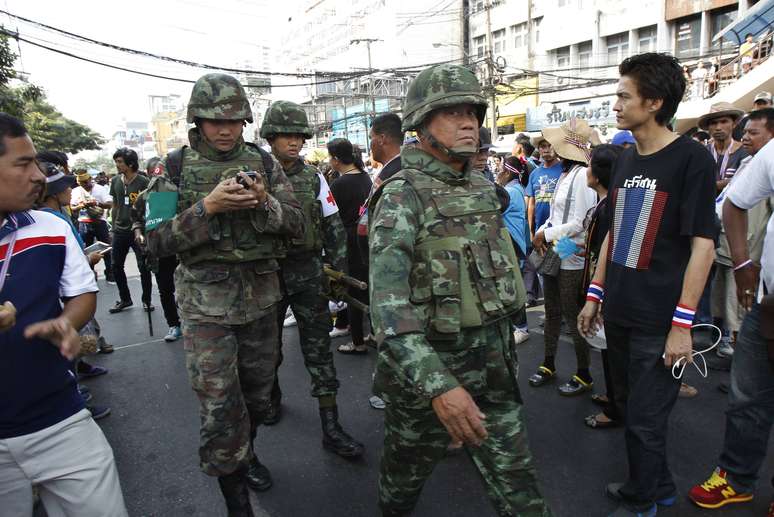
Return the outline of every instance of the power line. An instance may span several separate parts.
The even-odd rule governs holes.
[[[20,41],[49,51],[58,54],[97,65],[144,76],[192,84],[197,81],[193,80],[146,72],[100,61],[48,46],[23,37],[19,34],[0,27],[0,33]],[[418,72],[427,67],[440,64],[455,63],[458,59],[438,62],[387,69],[375,69],[371,71],[353,72],[334,79],[304,83],[286,84],[270,84],[266,87],[276,88],[323,85],[355,79],[367,76],[372,72],[408,75]],[[313,78],[316,74],[310,74]]]
[[[0,13],[24,22],[30,24],[76,39],[86,42],[126,53],[185,65],[203,69],[217,70],[250,75],[256,74],[261,75],[274,75],[294,77],[312,77],[316,75],[329,75],[333,76],[346,74],[336,72],[304,73],[296,72],[292,73],[272,72],[226,67],[191,61],[157,54],[112,44],[77,34],[33,20],[19,16],[4,10],[0,9]]]

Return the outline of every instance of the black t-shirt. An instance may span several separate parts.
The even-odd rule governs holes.
[[[351,228],[356,226],[360,216],[359,212],[368,197],[372,187],[372,181],[366,172],[344,174],[335,179],[330,186],[337,205],[339,209],[339,213],[345,228]]]
[[[606,320],[625,327],[642,328],[667,332],[682,291],[683,278],[690,257],[692,237],[714,238],[715,164],[711,155],[698,143],[682,136],[652,155],[639,156],[635,147],[624,150],[614,166],[610,186],[610,235],[603,311]]]

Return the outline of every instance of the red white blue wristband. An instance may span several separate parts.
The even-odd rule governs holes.
[[[602,303],[604,296],[604,287],[600,284],[592,281],[587,290],[586,300],[596,303]]]
[[[672,322],[672,326],[675,326],[688,329],[692,328],[693,321],[696,313],[695,309],[692,309],[680,304],[678,304],[674,312]]]

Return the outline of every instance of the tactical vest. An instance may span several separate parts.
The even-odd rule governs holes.
[[[414,169],[404,169],[384,183],[402,179],[411,185],[420,199],[424,210],[419,216],[420,226],[415,243],[415,258],[409,278],[411,303],[428,305],[429,324],[427,334],[429,339],[454,339],[461,329],[480,327],[511,315],[523,306],[526,296],[515,252],[509,235],[503,224],[499,210],[500,205],[493,186],[481,174],[472,174],[467,184],[450,185]]]
[[[259,213],[259,209],[215,214],[210,222],[210,240],[208,244],[197,247],[180,255],[181,261],[188,266],[201,262],[210,261],[233,263],[238,263],[281,258],[286,255],[286,244],[280,236],[262,233],[259,219],[267,215]],[[205,197],[223,180],[235,177],[242,171],[255,171],[262,175],[268,191],[271,192],[271,171],[267,172],[260,152],[247,145],[244,151],[235,159],[223,162],[209,160],[193,149],[187,149],[183,157],[179,184],[178,213],[189,208]]]
[[[302,237],[290,239],[288,253],[293,254],[305,252],[319,252],[323,249],[321,203],[317,198],[320,190],[319,178],[314,168],[304,166],[301,170],[295,173],[285,172],[292,185],[294,194],[301,206],[304,218],[305,230]]]

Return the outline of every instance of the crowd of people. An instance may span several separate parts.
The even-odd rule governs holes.
[[[124,267],[130,248],[138,263],[143,311],[153,311],[151,272],[155,275],[170,342],[182,338],[188,376],[201,408],[199,467],[217,480],[230,517],[253,516],[248,489],[265,492],[274,484],[269,467],[259,460],[258,429],[282,419],[282,327],[296,325],[312,396],[318,400],[322,447],[347,459],[363,456],[365,446],[344,429],[337,402],[338,380],[331,338],[351,334],[338,353],[364,355],[376,347],[372,405],[385,413],[378,493],[382,516],[410,515],[433,468],[449,451],[466,446],[499,516],[543,516],[552,514],[541,493],[527,437],[517,373],[529,367],[528,390],[555,384],[563,397],[588,397],[602,409],[583,420],[591,430],[624,427],[629,478],[608,483],[605,493],[620,505],[612,516],[654,516],[660,507],[678,504],[666,453],[668,418],[678,396],[695,396],[696,389],[682,382],[682,370],[696,358],[693,327],[704,323],[718,330],[716,354],[731,365],[725,438],[715,471],[686,494],[695,505],[710,509],[752,500],[774,418],[774,231],[774,110],[769,93],[760,92],[750,112],[717,102],[688,135],[677,135],[669,126],[688,84],[676,58],[650,53],[630,57],[621,64],[615,108],[619,132],[606,144],[585,120],[573,119],[532,136],[519,135],[510,155],[496,157],[484,120],[488,103],[473,72],[457,65],[436,65],[421,72],[410,84],[401,114],[383,113],[372,120],[370,171],[357,146],[342,138],[327,143],[327,170],[301,156],[313,133],[303,107],[285,100],[272,103],[259,130],[271,151],[243,140],[242,130],[254,118],[242,86],[231,75],[207,74],[195,83],[188,107],[189,145],[140,167],[136,152],[120,148],[113,156],[118,173],[112,180],[68,169],[65,154],[37,152],[22,122],[0,113],[0,342],[7,356],[0,364],[0,392],[16,394],[0,403],[0,508],[9,515],[32,516],[35,489],[49,516],[127,516],[112,450],[94,420],[108,415],[109,408],[88,404],[91,394],[77,380],[108,373],[82,360],[85,353],[112,352],[96,320],[96,264],[105,261],[105,279],[119,290],[112,315],[133,307]],[[527,309],[543,304],[544,359],[537,365],[519,365],[518,346],[530,339]],[[575,352],[574,372],[559,372],[557,358],[561,332],[568,334]],[[600,348],[605,389],[594,392],[591,348]]]

